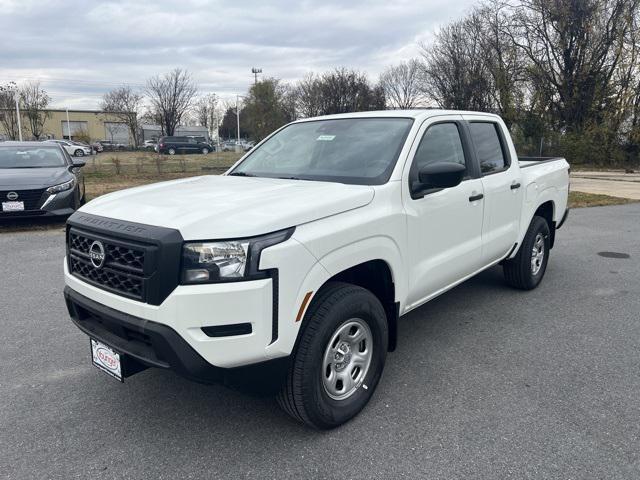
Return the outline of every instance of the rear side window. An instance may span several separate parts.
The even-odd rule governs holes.
[[[465,165],[465,158],[462,143],[456,123],[441,123],[430,126],[423,136],[416,152],[414,159],[414,167],[416,174],[423,167],[429,164],[443,162],[451,162]]]
[[[476,150],[481,171],[484,174],[500,171],[508,167],[508,163],[505,157],[503,146],[497,129],[499,125],[489,122],[473,122],[469,124],[471,136]]]

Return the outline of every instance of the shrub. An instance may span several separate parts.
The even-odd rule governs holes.
[[[120,158],[116,157],[112,157],[111,160],[111,161],[115,168],[116,174],[119,175],[121,174],[121,167],[122,167]]]
[[[164,163],[164,159],[162,155],[158,153],[154,157],[154,161],[157,171],[158,175],[162,174],[162,168]]]
[[[137,174],[138,173],[142,173],[143,170],[144,158],[143,156],[138,156],[137,155],[135,165]]]
[[[178,161],[180,169],[181,172],[183,173],[187,171],[187,162],[184,155],[178,157]]]

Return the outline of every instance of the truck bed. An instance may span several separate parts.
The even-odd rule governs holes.
[[[553,202],[553,221],[559,223],[564,215],[567,206],[569,186],[569,165],[563,157],[519,157],[518,159],[521,170],[522,178],[521,182],[525,192],[525,198],[522,218],[524,222],[521,228],[526,229],[535,209],[540,205],[549,201]]]
[[[555,161],[564,160],[564,158],[560,157],[520,157],[519,155],[518,160],[521,169],[526,168],[543,163],[551,162]]]

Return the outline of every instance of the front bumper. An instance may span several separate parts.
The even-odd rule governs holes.
[[[129,345],[130,337],[123,335],[115,339],[108,336],[102,337],[90,329],[101,328],[100,319],[104,317],[111,321],[133,325],[133,331],[142,332],[152,339],[161,336],[166,340],[157,340],[154,345],[169,344],[173,351],[189,351],[182,344],[192,351],[210,367],[231,368],[267,361],[266,349],[272,339],[272,309],[273,299],[271,278],[252,281],[201,285],[179,286],[159,305],[153,305],[129,299],[90,285],[69,273],[66,260],[64,266],[66,288],[65,293],[72,318],[76,313],[72,307],[76,304],[97,315],[91,315],[82,322],[74,321],[82,330],[109,345],[135,356],[130,350],[140,348],[137,344]],[[164,347],[157,350],[143,352],[146,356],[139,358],[145,365],[176,369],[179,373],[190,378],[201,377],[201,368],[184,368],[179,365],[191,365],[198,362],[186,360],[176,363],[175,358],[183,358],[177,354],[173,361],[167,360]],[[250,334],[244,328],[233,328],[250,324]]]
[[[131,357],[146,367],[170,368],[185,377],[203,381],[220,381],[222,372],[208,363],[174,330],[168,326],[146,320],[123,313],[100,304],[65,286],[64,295],[68,310],[72,320],[78,328],[91,337],[100,341]]]
[[[11,212],[4,212],[0,211],[0,219],[34,218],[45,217],[53,217],[68,216],[74,213],[76,209],[77,203],[76,197],[77,193],[77,188],[51,195],[44,193],[42,199],[32,208],[21,211]]]

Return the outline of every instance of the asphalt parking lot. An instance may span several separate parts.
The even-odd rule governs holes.
[[[332,478],[483,478],[589,478],[640,478],[640,204],[574,210],[558,236],[544,283],[535,291],[524,293],[505,287],[500,268],[491,269],[401,319],[398,351],[389,355],[382,382],[367,409],[346,426],[327,432],[312,431],[291,421],[270,398],[251,397],[225,388],[191,383],[165,371],[147,370],[120,384],[90,365],[88,339],[68,320],[62,297],[63,233],[59,230],[0,234],[0,477],[13,479],[54,478]],[[628,258],[601,257],[600,252],[627,254]]]

